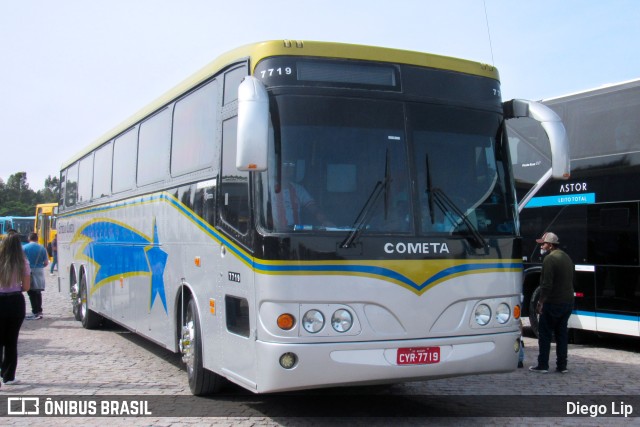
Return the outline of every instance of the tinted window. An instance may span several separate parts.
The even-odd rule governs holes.
[[[87,202],[91,200],[92,189],[93,175],[93,153],[88,156],[82,159],[79,163],[78,197],[78,203]]]
[[[66,206],[69,207],[75,206],[77,202],[78,186],[78,163],[75,163],[67,169],[67,173],[66,190],[65,194],[66,196]]]
[[[94,199],[110,195],[111,190],[111,183],[112,161],[113,147],[111,142],[98,149],[95,153],[94,172],[93,197]]]
[[[199,170],[213,166],[215,148],[216,128],[218,101],[217,81],[213,81],[177,102],[174,113],[173,138],[171,152],[171,173],[175,176]]]
[[[152,117],[141,124],[139,137],[138,174],[137,180],[139,185],[143,185],[148,184],[162,180],[167,175],[169,168],[169,163],[171,136],[171,109],[167,108]]]
[[[628,203],[624,204],[616,204],[594,205],[589,207],[589,262],[595,264],[620,265],[638,265],[639,254],[638,231],[638,218],[637,203]]]
[[[281,96],[277,98],[280,130],[271,143],[270,153],[277,153],[269,159],[269,169],[261,175],[260,215],[263,228],[277,232],[301,232],[316,230],[339,233],[346,236],[356,227],[366,233],[397,232],[409,233],[413,226],[413,221],[402,104],[397,103],[322,97]]]
[[[249,173],[238,171],[235,166],[236,152],[237,126],[237,117],[223,122],[223,154],[221,188],[221,216],[224,221],[242,234],[247,234],[249,223]]]
[[[246,67],[241,67],[230,71],[225,74],[224,97],[224,104],[228,104],[238,99],[238,88],[241,82],[247,74]]]
[[[137,135],[137,127],[130,130],[115,140],[113,160],[113,182],[112,187],[114,193],[132,189],[135,183],[136,169]]]
[[[567,113],[566,124],[571,147],[572,158],[580,158],[618,153],[626,153],[640,150],[640,126],[637,121],[640,116],[640,87],[625,92],[621,91],[593,96],[569,102],[566,108]]]
[[[65,205],[66,180],[67,170],[63,170],[60,175],[60,184],[59,205],[62,209]]]

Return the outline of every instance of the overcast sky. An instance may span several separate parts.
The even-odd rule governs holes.
[[[247,43],[277,39],[319,40],[374,45],[442,54],[494,64],[500,71],[504,99],[519,98],[540,99],[598,87],[606,84],[640,78],[640,0],[401,0],[326,0],[322,1],[242,0],[0,0],[0,177],[5,183],[11,174],[25,170],[31,189],[43,189],[46,176],[57,176],[63,162],[222,53]]]

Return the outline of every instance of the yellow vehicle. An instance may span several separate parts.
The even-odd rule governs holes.
[[[37,204],[35,214],[34,230],[38,235],[38,243],[48,248],[49,243],[57,236],[56,223],[58,207],[58,203],[44,203],[42,204]]]

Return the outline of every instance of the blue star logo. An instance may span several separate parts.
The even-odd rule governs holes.
[[[168,255],[161,247],[159,240],[157,226],[154,218],[153,233],[153,239],[119,222],[107,219],[92,221],[80,229],[76,235],[88,240],[81,249],[81,253],[96,266],[94,282],[94,289],[114,280],[139,275],[150,275],[150,308],[152,308],[158,296],[159,297],[167,314],[168,313],[163,276]]]

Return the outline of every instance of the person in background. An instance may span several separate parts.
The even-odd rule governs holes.
[[[574,307],[574,290],[573,285],[574,265],[570,257],[563,251],[559,249],[559,239],[557,235],[551,232],[546,232],[537,242],[541,244],[541,253],[546,254],[543,261],[540,282],[540,297],[535,311],[540,315],[539,324],[539,347],[538,364],[529,368],[531,372],[542,373],[548,372],[549,366],[549,358],[552,335],[555,334],[556,340],[556,372],[567,373],[568,343],[568,321]]]
[[[282,164],[282,184],[279,192],[276,193],[274,199],[274,222],[276,231],[293,230],[296,225],[301,225],[303,211],[308,213],[319,223],[325,226],[335,226],[319,208],[313,198],[305,188],[300,184],[293,181],[296,173],[297,163],[292,160],[285,160]]]
[[[17,350],[19,333],[25,314],[25,300],[22,292],[30,290],[30,267],[22,248],[18,234],[12,232],[0,242],[0,375],[4,384],[11,385],[20,383],[15,377],[18,358]]]
[[[45,274],[44,269],[49,263],[47,251],[42,245],[38,244],[38,237],[36,233],[29,234],[29,243],[24,246],[24,251],[30,264],[31,274],[31,289],[27,292],[29,297],[32,309],[32,314],[26,317],[27,320],[38,320],[43,318],[42,299],[42,293],[45,289]]]
[[[51,246],[51,251],[52,261],[50,269],[50,275],[54,276],[54,268],[56,268],[58,263],[58,252],[57,237],[56,235],[50,244]]]

